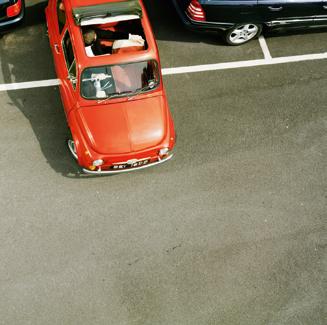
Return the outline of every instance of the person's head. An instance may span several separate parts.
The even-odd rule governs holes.
[[[83,32],[83,37],[85,45],[90,45],[96,40],[97,36],[95,30],[91,29],[89,29]]]
[[[62,0],[59,2],[59,10],[64,11],[65,11],[64,5],[62,1]]]

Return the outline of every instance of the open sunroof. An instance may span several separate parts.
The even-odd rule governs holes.
[[[124,0],[126,1],[112,2],[98,5],[90,6],[84,6],[78,7],[73,9],[73,15],[76,25],[87,25],[91,22],[92,23],[99,20],[107,22],[117,21],[116,20],[119,16],[121,20],[133,19],[142,17],[142,10],[138,0]]]

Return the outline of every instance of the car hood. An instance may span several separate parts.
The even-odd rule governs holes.
[[[94,151],[103,154],[121,154],[143,150],[160,144],[163,140],[166,134],[167,124],[166,104],[162,96],[151,97],[121,102],[101,104],[80,108],[76,110],[78,123],[87,141]]]

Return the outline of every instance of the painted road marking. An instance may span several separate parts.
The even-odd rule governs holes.
[[[162,69],[163,75],[170,75],[190,73],[211,71],[220,70],[239,68],[260,66],[287,63],[327,59],[327,52],[323,53],[315,54],[292,56],[286,57],[280,57],[268,59],[251,60],[245,61],[240,61],[223,63],[202,65],[171,68]]]
[[[58,79],[47,79],[49,80],[34,81],[28,82],[12,83],[4,84],[0,84],[0,91],[17,90],[23,89],[38,88],[43,87],[56,86],[60,83]]]
[[[189,73],[204,72],[215,71],[220,70],[240,68],[260,66],[289,63],[308,61],[327,59],[327,52],[324,53],[303,55],[283,57],[272,58],[268,59],[268,58],[263,59],[242,61],[231,62],[212,64],[190,66],[170,68],[166,68],[162,69],[162,75],[172,75]],[[47,80],[36,81],[15,83],[4,84],[0,84],[0,91],[19,90],[24,89],[44,87],[55,86],[59,85],[60,81],[57,79],[51,79]]]
[[[259,35],[259,43],[264,55],[264,58],[267,60],[271,60],[272,58],[272,57],[269,50],[268,46],[264,37],[263,36],[262,34],[260,37]]]

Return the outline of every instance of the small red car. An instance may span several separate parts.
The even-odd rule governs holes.
[[[86,173],[93,174],[111,174],[141,169],[162,163],[172,158],[172,152],[175,142],[174,126],[163,85],[158,51],[145,8],[141,0],[49,0],[46,10],[48,33],[58,79],[60,80],[60,92],[66,116],[72,137],[68,140],[68,146],[72,154]]]

